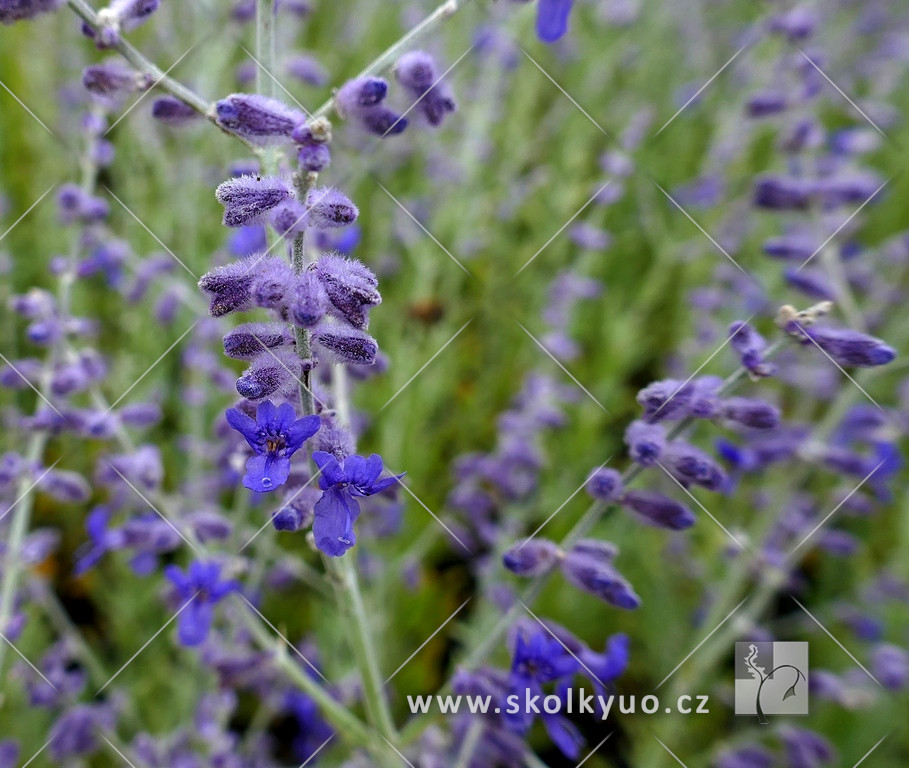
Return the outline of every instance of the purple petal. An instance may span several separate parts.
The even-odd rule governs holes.
[[[225,411],[226,420],[231,427],[240,433],[254,450],[258,450],[262,447],[258,444],[259,434],[259,428],[256,421],[234,407]]]
[[[342,488],[328,488],[314,507],[313,533],[318,550],[332,557],[337,557],[342,555],[356,543],[356,537],[353,530],[353,522],[359,514],[359,504]]]
[[[347,477],[334,455],[323,451],[317,451],[313,453],[313,460],[319,468],[321,472],[319,480],[319,486],[323,491],[337,484],[347,482]]]
[[[191,647],[201,644],[206,639],[214,617],[214,611],[211,603],[195,599],[187,606],[180,615],[178,629],[178,640],[185,646]]]
[[[243,479],[243,485],[250,490],[262,493],[272,491],[284,484],[288,478],[290,470],[290,460],[285,457],[276,457],[269,455],[258,455],[249,459],[246,466],[246,474]]]
[[[290,456],[298,450],[306,440],[313,436],[319,430],[321,423],[319,415],[309,415],[293,422],[285,431],[286,441],[285,456]]]

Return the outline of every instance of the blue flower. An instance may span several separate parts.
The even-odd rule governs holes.
[[[564,697],[572,678],[580,669],[580,664],[562,643],[547,632],[541,630],[528,638],[522,633],[518,634],[511,671],[509,678],[511,695],[517,695],[520,705],[518,713],[513,714],[507,709],[506,722],[511,730],[525,734],[533,723],[534,714],[525,708],[525,701],[536,696],[543,697],[543,684],[556,682],[556,695]],[[572,759],[577,758],[583,739],[573,724],[562,715],[543,712],[541,719],[550,737],[563,754]]]
[[[568,20],[574,0],[539,0],[536,24],[536,30],[538,38],[545,43],[552,43],[561,38],[567,32]]]
[[[313,533],[317,547],[325,554],[334,557],[341,556],[356,543],[353,524],[361,511],[356,497],[365,497],[381,492],[395,483],[402,475],[378,479],[383,470],[382,457],[374,453],[368,458],[358,455],[347,456],[340,464],[334,455],[317,450],[312,456],[320,471],[319,485],[323,492],[321,497],[314,507]]]
[[[294,407],[287,402],[277,407],[269,400],[259,403],[255,420],[235,408],[226,411],[226,417],[230,426],[242,434],[256,454],[248,460],[242,485],[256,492],[272,491],[286,482],[290,471],[290,457],[311,437],[319,430],[320,417],[312,415],[297,419]]]
[[[221,567],[218,563],[193,561],[185,573],[178,566],[170,565],[164,570],[165,576],[175,585],[177,598],[183,603],[189,602],[179,615],[178,634],[179,642],[188,647],[199,645],[206,639],[214,617],[213,606],[227,595],[240,589],[236,581],[221,581],[220,576]]]

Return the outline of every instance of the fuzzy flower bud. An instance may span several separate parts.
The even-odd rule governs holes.
[[[277,310],[282,308],[285,303],[285,298],[290,291],[294,284],[295,276],[292,268],[284,259],[278,256],[267,256],[263,258],[254,257],[250,260],[251,264],[248,268],[253,275],[251,290],[253,300],[258,307]]]
[[[261,146],[289,141],[293,129],[305,119],[303,114],[290,108],[281,101],[255,94],[233,94],[215,103],[216,121],[223,128]]]
[[[170,125],[179,126],[183,125],[199,117],[199,114],[191,107],[180,100],[170,96],[165,96],[157,99],[153,102],[151,114],[153,118]]]
[[[634,420],[626,430],[624,438],[631,459],[642,466],[652,466],[658,461],[666,443],[665,429],[658,424],[652,424],[639,420]]]
[[[621,475],[617,470],[601,467],[593,472],[587,482],[585,487],[588,494],[595,499],[605,501],[613,501],[618,499],[623,494],[623,484]]]
[[[147,89],[152,83],[148,76],[133,70],[118,61],[112,61],[88,66],[83,72],[82,84],[88,91],[97,95],[108,96],[125,95],[137,90]]]
[[[0,24],[9,25],[17,21],[31,19],[40,14],[55,11],[61,4],[63,0],[0,0]]]
[[[215,269],[204,275],[199,282],[199,287],[211,296],[209,311],[212,316],[218,317],[236,311],[243,311],[251,308],[253,304],[251,291],[253,283],[253,277],[247,264],[243,262],[235,262]]]
[[[731,397],[723,401],[722,408],[722,417],[753,429],[773,429],[780,425],[781,417],[779,409],[761,400],[742,397]]]
[[[694,525],[695,519],[693,513],[683,504],[658,493],[644,490],[632,490],[626,492],[621,501],[624,506],[634,512],[646,523],[653,526],[673,530],[682,530]]]
[[[308,212],[306,208],[295,199],[290,199],[281,203],[272,210],[269,216],[269,221],[276,232],[285,237],[303,233],[307,226],[308,220],[307,216]]]
[[[291,349],[284,347],[262,352],[254,358],[251,365],[236,382],[236,389],[241,396],[254,401],[269,397],[276,394],[290,396],[295,391],[303,372],[303,363]]]
[[[637,608],[641,601],[629,584],[612,565],[612,560],[616,552],[615,548],[606,542],[604,547],[599,547],[595,540],[581,541],[565,555],[560,568],[567,580],[575,586],[596,596],[613,606],[629,610]]]
[[[238,227],[261,221],[269,211],[292,196],[290,187],[279,177],[260,177],[249,175],[243,175],[224,182],[216,188],[216,198],[225,208],[223,222],[227,227]]]
[[[660,420],[678,418],[685,415],[690,397],[690,389],[683,382],[672,379],[667,379],[655,382],[640,390],[637,396],[637,401],[644,409],[645,420],[649,422],[655,422]]]
[[[375,362],[378,351],[378,346],[375,340],[363,331],[338,325],[323,325],[316,330],[312,337],[320,352],[324,353],[331,362],[358,365],[371,365]]]
[[[668,444],[664,452],[661,463],[671,474],[683,484],[697,484],[713,491],[721,490],[727,480],[726,473],[711,457],[699,449],[681,440],[677,440]]]
[[[331,188],[318,188],[310,191],[307,202],[309,212],[307,217],[309,225],[318,229],[329,229],[343,227],[353,223],[359,215],[358,209],[343,193]]]
[[[248,323],[236,327],[227,333],[223,338],[224,352],[226,356],[236,359],[248,360],[258,356],[266,349],[271,349],[291,344],[293,340],[285,325],[280,323]]]
[[[776,369],[773,364],[765,362],[763,358],[767,348],[767,341],[747,322],[736,321],[729,326],[730,345],[739,357],[742,366],[746,368],[753,377],[763,377],[772,376]]]
[[[434,59],[425,51],[413,51],[403,55],[395,65],[395,75],[398,81],[418,101],[416,107],[424,116],[430,125],[437,126],[441,124],[446,114],[455,111],[456,105],[449,87],[438,75]]]
[[[366,328],[369,308],[381,304],[381,296],[378,290],[378,281],[373,272],[359,261],[328,253],[316,262],[315,273],[324,288],[331,306],[333,314],[357,328]]]
[[[329,307],[329,300],[325,289],[314,270],[309,269],[297,277],[296,282],[289,298],[290,319],[297,325],[306,328],[312,328],[322,320]]]
[[[542,574],[549,570],[558,560],[560,555],[559,547],[553,542],[543,538],[534,538],[515,545],[504,553],[503,560],[505,567],[509,570],[521,576],[534,577]]]
[[[872,367],[890,363],[896,356],[896,351],[879,339],[850,329],[823,327],[804,328],[804,334],[807,338],[805,343],[813,342],[836,362],[843,367]]]

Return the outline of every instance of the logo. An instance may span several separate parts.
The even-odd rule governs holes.
[[[808,715],[808,642],[736,642],[735,648],[735,715],[756,715],[762,725],[768,723],[767,715]]]

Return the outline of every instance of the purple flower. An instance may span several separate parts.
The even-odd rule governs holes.
[[[634,420],[627,428],[624,437],[630,459],[643,466],[652,466],[657,463],[666,445],[666,436],[664,428],[658,424],[653,424],[640,420]]]
[[[321,325],[313,332],[312,340],[317,346],[320,353],[332,362],[353,365],[372,365],[376,360],[378,352],[378,346],[375,340],[362,330],[336,325]]]
[[[522,631],[517,636],[509,681],[510,695],[517,696],[521,704],[518,713],[512,714],[510,710],[506,710],[505,721],[510,730],[523,734],[530,730],[535,715],[523,706],[524,699],[543,696],[543,685],[555,682],[558,689],[568,684],[571,678],[580,668],[580,664],[561,642],[542,628],[528,638]],[[577,759],[582,741],[580,734],[570,721],[562,715],[543,712],[541,718],[549,736],[564,755],[573,759]]]
[[[110,96],[129,94],[134,91],[147,88],[152,84],[148,77],[131,69],[118,60],[92,65],[85,68],[82,79],[83,85],[88,91],[97,95]]]
[[[382,457],[374,453],[368,458],[358,455],[347,456],[341,463],[334,455],[321,451],[315,451],[312,458],[320,469],[319,486],[324,492],[314,508],[313,536],[320,551],[332,557],[341,556],[357,542],[353,524],[361,512],[357,498],[374,495],[393,485],[403,474],[379,479],[383,469]]]
[[[288,184],[278,177],[261,177],[250,175],[243,175],[228,180],[219,185],[216,191],[216,198],[225,207],[223,221],[227,227],[238,227],[260,222],[270,210],[292,196]]]
[[[218,124],[227,130],[240,136],[257,145],[265,145],[289,141],[293,129],[305,119],[303,114],[290,108],[281,101],[255,94],[233,94],[215,103],[215,111]]]
[[[365,129],[382,137],[398,134],[405,130],[408,120],[381,104],[388,92],[388,83],[383,79],[370,76],[365,76],[345,82],[335,95],[334,100],[337,112],[341,117],[357,119]]]
[[[757,181],[754,192],[754,203],[759,207],[775,210],[804,210],[808,208],[815,186],[810,182],[800,178],[778,177],[765,177]]]
[[[251,308],[253,303],[252,298],[253,275],[248,265],[242,262],[235,262],[217,268],[203,275],[198,284],[201,290],[211,295],[209,311],[212,316],[217,317],[236,311],[243,311]]]
[[[438,76],[435,62],[429,54],[423,51],[413,51],[402,55],[395,65],[395,75],[399,83],[417,100],[416,107],[423,115],[431,126],[437,126],[441,124],[446,114],[455,111],[456,105],[448,85]]]
[[[313,269],[309,269],[298,277],[289,301],[290,318],[294,324],[306,328],[311,328],[317,325],[324,317],[329,305],[328,297],[322,283]]]
[[[723,418],[753,429],[773,429],[779,426],[781,418],[779,409],[761,400],[742,397],[730,397],[722,402],[722,409],[721,414]]]
[[[374,273],[358,260],[345,258],[332,254],[323,255],[316,263],[315,273],[322,285],[330,303],[330,309],[335,316],[355,327],[362,329],[367,326],[369,308],[381,304],[381,296],[378,290],[378,281]]]
[[[693,525],[695,521],[693,513],[683,504],[672,499],[655,492],[643,490],[632,490],[626,492],[621,501],[622,505],[634,512],[647,523],[654,526],[674,530],[683,530]]]
[[[307,225],[319,229],[329,229],[342,227],[350,225],[357,219],[359,212],[357,208],[343,193],[331,188],[315,188],[309,194],[307,204],[309,209],[307,216]]]
[[[813,327],[807,328],[799,326],[797,330],[806,337],[805,344],[813,342],[839,365],[846,367],[871,367],[888,364],[896,357],[896,351],[879,339],[850,329],[823,327]]]
[[[223,339],[224,352],[226,356],[237,359],[250,360],[260,355],[264,350],[292,344],[293,338],[284,324],[278,323],[247,323],[236,327],[227,333]]]
[[[536,576],[546,572],[557,562],[561,554],[559,547],[552,541],[540,538],[534,538],[515,545],[504,553],[503,560],[505,567],[509,570],[521,576]]]
[[[178,633],[179,641],[185,646],[190,647],[200,645],[207,637],[214,618],[213,606],[227,595],[240,589],[239,584],[235,581],[221,581],[221,566],[216,562],[193,561],[185,572],[176,565],[168,565],[164,570],[165,576],[174,584],[176,595],[181,602],[187,606],[179,614]]]
[[[900,690],[909,685],[909,654],[905,649],[895,645],[881,644],[874,649],[871,663],[875,676],[885,688],[892,690]]]
[[[247,461],[243,485],[256,492],[272,491],[286,482],[290,471],[290,457],[311,437],[319,430],[319,416],[312,415],[297,419],[293,406],[286,402],[277,407],[269,400],[259,403],[255,420],[235,408],[229,409],[226,413],[227,420],[231,427],[240,432],[256,454]]]
[[[158,97],[153,103],[151,113],[153,118],[174,126],[181,126],[201,116],[196,111],[196,110],[180,100],[170,96]]]
[[[773,364],[765,362],[763,357],[767,348],[767,342],[749,323],[738,321],[731,324],[729,328],[730,345],[739,357],[741,363],[753,377],[761,377],[772,376],[776,369]]]
[[[617,551],[613,545],[595,540],[581,540],[565,556],[561,564],[561,569],[567,580],[575,586],[596,596],[613,606],[629,610],[637,608],[642,603],[629,584],[612,565],[612,561]]]
[[[539,0],[536,22],[536,30],[538,38],[545,43],[552,43],[561,38],[567,31],[569,15],[572,9],[573,0]]]
[[[295,393],[307,363],[301,360],[290,347],[264,350],[252,360],[252,364],[236,382],[236,388],[239,394],[249,400],[258,400],[278,394],[289,398]]]
[[[595,499],[605,501],[615,501],[622,495],[623,489],[623,481],[620,473],[616,470],[603,467],[594,471],[586,483],[585,489],[590,496]]]
[[[691,392],[684,382],[671,379],[654,382],[638,392],[636,400],[644,409],[645,421],[654,422],[665,419],[679,418],[686,415],[689,400]]]

